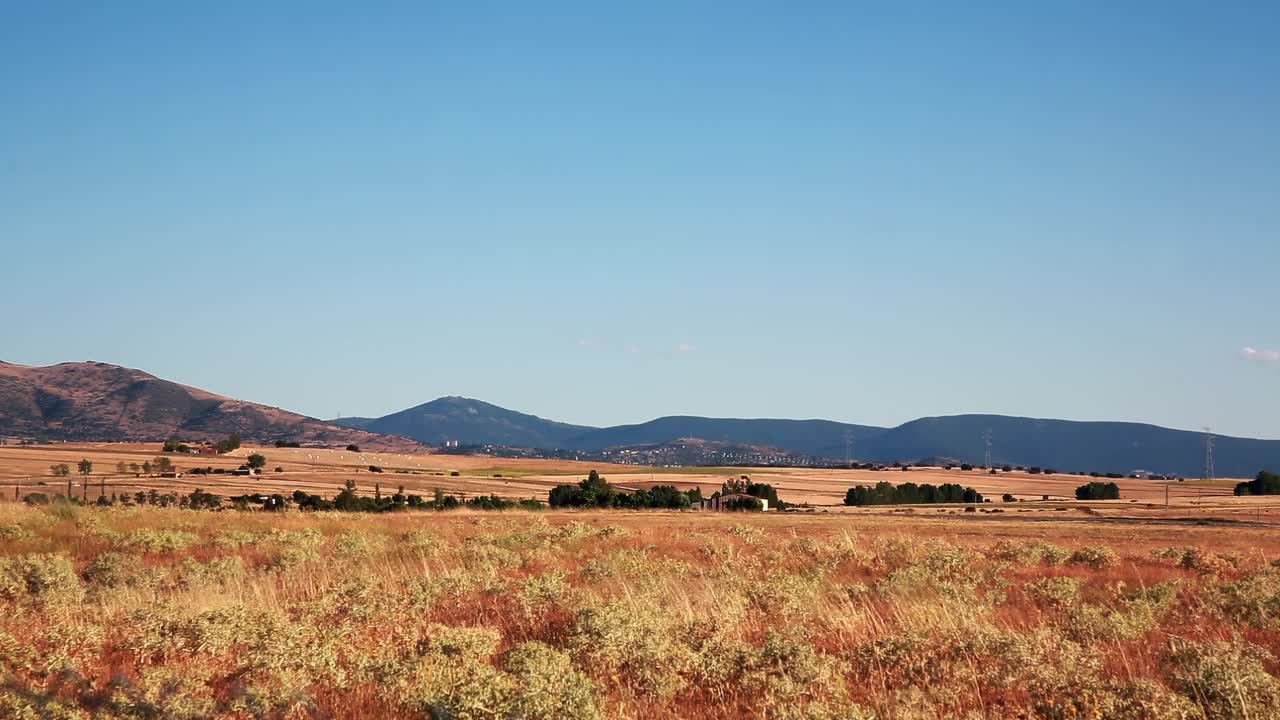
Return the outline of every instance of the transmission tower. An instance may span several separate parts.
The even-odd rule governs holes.
[[[1204,427],[1205,433],[1204,439],[1205,445],[1205,462],[1204,466],[1203,479],[1207,481],[1212,481],[1215,477],[1214,459],[1213,455],[1214,441],[1214,437],[1209,427]]]
[[[851,429],[846,429],[845,433],[846,455],[846,464],[847,468],[852,469],[853,455],[853,438]]]
[[[984,464],[988,469],[992,469],[992,431],[988,428],[983,435],[985,446]]]

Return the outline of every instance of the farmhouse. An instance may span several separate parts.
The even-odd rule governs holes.
[[[754,501],[759,502],[763,511],[769,511],[768,500],[743,493],[731,493],[720,495],[700,501],[697,506],[697,510],[714,511],[729,511],[735,500],[742,501]]]

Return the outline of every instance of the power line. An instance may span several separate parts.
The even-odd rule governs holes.
[[[988,469],[992,469],[992,436],[993,438],[992,430],[988,428],[983,435],[985,446],[984,464]]]

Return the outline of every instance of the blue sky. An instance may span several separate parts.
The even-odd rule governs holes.
[[[924,415],[988,412],[1075,419],[1121,419],[1280,439],[1275,399],[1280,388],[1280,5],[1268,2],[555,3],[3,3],[0,19],[0,359],[32,365],[90,359],[129,365],[200,387],[320,416],[380,414],[455,393],[566,421],[593,424],[641,421],[662,414],[816,417],[889,425]]]

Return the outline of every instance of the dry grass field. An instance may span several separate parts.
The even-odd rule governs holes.
[[[1280,529],[1142,523],[1079,523],[984,517],[942,522],[925,517],[645,512],[315,514],[57,506],[36,508],[0,504],[0,718],[524,718],[530,720],[613,718],[985,718],[1228,719],[1280,717],[1280,573],[1276,561]]]
[[[224,456],[169,456],[180,466],[235,468],[255,450],[269,458],[265,475],[157,477],[116,470],[160,455],[159,444],[58,444],[0,449],[0,718],[456,718],[766,718],[920,720],[1280,718],[1280,510],[1268,498],[1235,498],[1229,481],[1172,483],[1159,482],[1121,479],[1122,501],[1080,503],[1069,499],[1086,478],[918,469],[886,472],[760,468],[647,468],[553,461],[246,447]],[[537,497],[596,468],[620,489],[665,484],[714,490],[728,477],[744,474],[777,487],[783,500],[808,504],[796,512],[719,514],[669,511],[310,513],[18,504],[13,491],[64,494],[67,480],[49,476],[49,465],[93,460],[87,498],[149,489],[186,494],[198,487],[226,496],[250,492],[334,493],[350,478],[367,494],[379,482],[384,491]],[[839,503],[852,483],[907,482],[969,484],[995,500],[968,511],[962,506],[846,508]],[[87,489],[72,475],[77,498]]]

